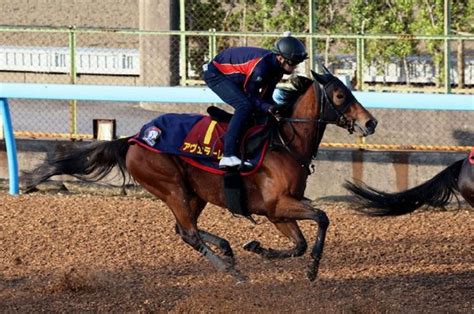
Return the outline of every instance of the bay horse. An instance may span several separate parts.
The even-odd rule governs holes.
[[[312,207],[305,199],[304,194],[307,179],[310,174],[310,164],[315,157],[327,124],[333,124],[364,136],[374,133],[378,121],[356,100],[352,92],[326,69],[324,74],[312,73],[314,80],[302,77],[296,80],[295,90],[282,91],[289,112],[275,119],[274,129],[277,135],[272,138],[272,148],[268,151],[260,168],[251,175],[243,177],[248,209],[251,214],[266,216],[280,232],[294,243],[293,247],[280,250],[262,247],[258,241],[250,241],[243,248],[267,258],[284,258],[302,256],[307,251],[307,242],[298,225],[297,220],[314,220],[318,226],[317,236],[311,252],[312,261],[306,276],[312,281],[316,278],[329,222],[326,212]],[[228,240],[198,228],[198,219],[207,202],[226,208],[223,176],[204,171],[185,162],[179,156],[168,154],[158,154],[140,146],[129,144],[130,137],[111,141],[97,142],[73,149],[65,154],[52,154],[37,168],[23,175],[22,180],[27,190],[55,175],[71,175],[83,180],[95,182],[107,176],[116,165],[119,169],[125,182],[127,173],[140,185],[161,200],[170,208],[176,219],[176,231],[186,243],[204,256],[219,270],[229,273],[238,280],[247,279],[235,267],[234,255]],[[210,249],[212,244],[217,250]]]
[[[369,186],[362,182],[354,183],[347,181],[343,184],[345,188],[357,197],[361,205],[355,210],[374,216],[391,216],[408,214],[425,205],[433,207],[442,207],[448,204],[454,196],[458,193],[474,208],[474,146],[472,152],[466,158],[456,161],[447,167],[432,178],[419,185],[407,190],[395,193],[389,193],[381,191]]]

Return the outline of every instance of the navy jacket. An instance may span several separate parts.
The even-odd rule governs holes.
[[[217,55],[212,61],[213,65],[223,74],[236,83],[255,105],[260,111],[267,111],[270,106],[275,104],[272,95],[277,84],[283,76],[283,70],[276,58],[276,54],[269,50],[255,47],[235,47],[226,49]]]

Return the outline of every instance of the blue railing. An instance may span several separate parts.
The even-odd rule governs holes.
[[[57,84],[39,84],[1,83],[0,88],[0,110],[3,120],[9,172],[10,184],[9,192],[13,195],[19,194],[19,186],[17,152],[7,98],[36,99],[67,100],[110,101],[177,103],[223,103],[209,88],[193,87],[147,87],[125,86],[83,85]],[[474,95],[444,94],[384,93],[380,92],[354,92],[355,97],[367,108],[390,109],[435,110],[463,110],[474,111]]]

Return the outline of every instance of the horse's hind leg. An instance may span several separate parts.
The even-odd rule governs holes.
[[[217,247],[222,253],[222,254],[228,258],[232,258],[232,261],[230,261],[233,265],[234,261],[233,260],[234,254],[229,242],[225,239],[206,231],[200,229],[199,228],[198,233],[200,237],[204,242],[209,243]],[[176,233],[180,234],[180,230],[178,225],[177,223],[175,227]]]
[[[199,237],[206,243],[209,243],[217,247],[222,253],[225,257],[226,261],[230,264],[235,264],[233,251],[231,247],[229,242],[225,239],[206,231],[199,229],[198,232]],[[181,232],[178,224],[176,224],[176,233],[180,234],[181,236]]]
[[[246,279],[234,268],[234,262],[233,257],[227,257],[223,258],[216,254],[205,242],[201,236],[205,232],[198,230],[197,225],[196,226],[197,217],[194,216],[187,196],[183,194],[179,195],[175,189],[173,198],[168,198],[164,201],[172,211],[176,219],[177,223],[176,228],[183,241],[188,244],[210,261],[219,271],[228,272],[241,281]],[[205,233],[205,238],[211,238],[210,233]]]
[[[206,231],[199,229],[198,233],[200,237],[204,242],[209,243],[217,247],[222,253],[226,258],[229,263],[233,264],[235,263],[234,259],[234,255],[231,247],[229,242],[225,239]],[[192,215],[194,216],[197,221],[200,215],[206,204],[206,202],[200,198],[194,197],[190,203],[190,207],[192,211]],[[178,223],[176,226],[176,233],[180,234]]]
[[[260,242],[256,241],[251,241],[244,245],[244,249],[258,254],[263,256],[267,258],[282,258],[295,257],[300,256],[304,254],[307,248],[307,244],[305,239],[296,221],[280,222],[272,221],[276,227],[279,231],[290,239],[296,245],[292,248],[287,250],[277,250],[270,248],[265,248],[261,247]]]
[[[194,226],[191,228],[183,228],[183,221],[176,220],[178,221],[177,228],[182,239],[205,257],[220,271],[226,272],[232,275],[239,282],[243,282],[247,280],[247,277],[241,274],[235,267],[235,262],[230,245],[226,240],[205,231],[199,230]],[[223,257],[218,256],[212,249],[205,244],[206,241],[216,245],[226,255]],[[184,225],[188,225],[185,222]]]
[[[220,271],[233,272],[234,263],[230,260],[221,258],[204,242],[200,235],[200,232],[197,227],[197,217],[193,213],[192,207],[190,205],[189,197],[184,193],[178,193],[174,189],[173,197],[169,197],[164,201],[172,211],[176,219],[177,225],[177,230],[184,242],[185,242],[191,246],[205,257]]]
[[[234,255],[231,247],[229,242],[225,239],[213,234],[206,231],[200,229],[199,231],[199,235],[204,242],[210,243],[214,245],[222,252],[224,256],[231,258],[232,258],[232,264]]]
[[[235,270],[233,262],[222,258],[215,253],[201,238],[197,226],[197,219],[205,203],[192,192],[187,186],[186,180],[183,176],[183,170],[175,158],[162,154],[156,154],[136,145],[130,147],[127,156],[127,169],[132,175],[136,181],[151,193],[166,203],[173,213],[177,223],[177,229],[182,239],[209,260],[218,270],[228,272],[235,276],[239,281],[245,279]]]

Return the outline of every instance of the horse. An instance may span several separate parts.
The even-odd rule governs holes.
[[[271,140],[271,146],[258,169],[251,175],[243,177],[244,191],[247,198],[248,211],[252,214],[265,216],[279,231],[293,242],[293,246],[287,249],[265,248],[256,240],[244,244],[244,249],[270,259],[302,256],[307,250],[307,242],[298,225],[297,220],[314,220],[318,226],[317,236],[311,251],[311,263],[307,272],[308,279],[313,281],[317,276],[329,221],[324,211],[311,205],[304,196],[307,178],[311,173],[310,166],[316,155],[327,124],[334,124],[352,133],[367,136],[375,132],[377,121],[357,100],[349,89],[325,68],[322,74],[311,71],[313,78],[300,77],[295,80],[294,88],[282,90],[286,112],[272,118],[274,135]],[[187,244],[204,256],[218,270],[231,275],[238,281],[245,281],[246,277],[236,268],[233,250],[227,240],[198,227],[198,219],[206,204],[210,203],[226,208],[223,176],[204,171],[184,162],[180,156],[165,153],[159,154],[129,142],[132,136],[108,141],[94,142],[62,154],[50,154],[40,166],[22,175],[22,181],[26,191],[33,189],[36,185],[56,175],[70,175],[82,180],[95,182],[104,178],[117,166],[123,177],[123,187],[128,176],[167,205],[171,210],[176,220],[175,230]]]
[[[391,216],[402,215],[410,213],[425,205],[432,207],[442,207],[448,204],[454,196],[458,199],[457,192],[465,199],[470,206],[474,207],[474,146],[469,156],[453,163],[437,174],[432,178],[419,185],[407,190],[395,193],[389,193],[381,191],[367,185],[363,182],[355,183],[347,181],[343,184],[345,188],[357,197],[362,206],[355,209],[371,216]]]

